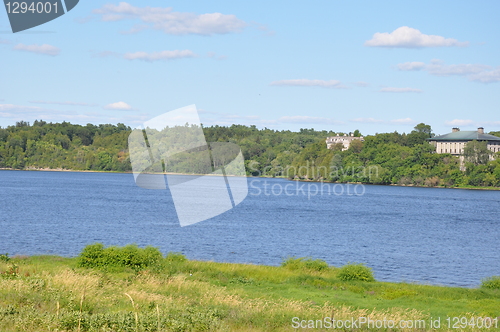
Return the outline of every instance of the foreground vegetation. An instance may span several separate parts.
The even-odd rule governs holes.
[[[346,152],[339,145],[331,150],[326,148],[325,138],[340,133],[302,129],[298,132],[258,129],[254,126],[233,125],[229,127],[215,126],[203,128],[207,142],[233,142],[240,146],[244,156],[247,175],[257,176],[279,176],[297,179],[378,184],[395,184],[402,185],[460,187],[500,187],[500,152],[490,161],[485,147],[478,142],[473,155],[466,157],[465,171],[461,166],[458,158],[449,154],[434,154],[434,148],[425,140],[433,135],[431,127],[422,123],[409,133],[384,133],[366,136],[364,142],[354,141]],[[132,128],[122,124],[114,125],[108,124],[80,126],[67,123],[48,123],[36,120],[33,124],[21,121],[12,126],[0,129],[0,168],[21,169],[58,169],[104,171],[131,171],[128,147],[128,138]],[[500,136],[500,132],[489,132],[494,135]],[[352,135],[362,135],[356,130]],[[175,172],[183,172],[181,168]]]
[[[378,282],[374,280],[370,269],[360,264],[350,264],[341,268],[330,267],[324,261],[307,258],[286,258],[280,267],[193,261],[177,253],[170,253],[164,257],[155,247],[141,249],[134,245],[106,248],[100,244],[86,246],[78,258],[66,258],[51,256],[21,257],[11,258],[7,255],[0,255],[0,331],[250,331],[293,331],[293,322],[315,320],[330,317],[345,320],[366,317],[372,320],[424,320],[427,325],[418,329],[383,329],[372,328],[368,330],[397,331],[433,330],[429,324],[430,319],[441,319],[441,330],[458,330],[448,328],[445,323],[447,317],[466,317],[467,322],[476,317],[500,317],[500,286],[498,277],[485,280],[484,287],[474,289],[443,287],[413,284]],[[497,328],[481,329],[469,324],[459,331],[493,331]],[[358,330],[367,330],[366,326]]]

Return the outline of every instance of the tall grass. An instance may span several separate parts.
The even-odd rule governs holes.
[[[316,271],[325,271],[329,269],[329,265],[323,260],[319,259],[313,259],[310,257],[305,257],[299,258],[293,257],[289,257],[284,259],[281,266],[291,270]]]
[[[13,258],[8,262],[0,261],[0,331],[131,331],[291,331],[293,317],[310,320],[332,317],[339,319],[362,317],[397,320],[422,319],[451,316],[483,316],[500,317],[500,293],[496,290],[487,288],[473,289],[442,287],[400,283],[368,282],[357,280],[342,280],[342,268],[324,267],[326,263],[310,258],[292,258],[280,267],[193,261],[178,253],[170,253],[152,263],[131,265],[142,267],[138,270],[124,264],[122,269],[106,269],[101,265],[80,267],[81,257],[70,259],[46,256],[21,259]],[[13,265],[17,266],[14,275],[7,273]],[[474,331],[470,327],[464,331]]]
[[[486,278],[482,280],[482,282],[481,287],[489,289],[500,289],[500,276],[491,276],[493,277]]]

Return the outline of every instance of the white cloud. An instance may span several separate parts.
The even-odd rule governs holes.
[[[226,115],[227,118],[232,119],[240,119],[251,120],[255,120],[259,119],[259,117],[254,115],[245,116],[237,115]]]
[[[500,68],[497,67],[496,69],[483,71],[476,74],[472,74],[468,76],[469,80],[478,82],[487,83],[499,82],[500,80]]]
[[[384,121],[385,120],[376,119],[369,117],[371,118],[356,118],[351,120],[352,122],[365,123],[383,123]]]
[[[0,39],[0,44],[11,44],[11,41],[4,39]]]
[[[397,65],[397,68],[402,71],[413,71],[420,70],[425,67],[425,63],[421,62],[406,62]]]
[[[434,47],[446,47],[457,46],[461,47],[468,46],[469,42],[459,42],[458,40],[435,35],[427,35],[422,33],[418,30],[407,26],[403,26],[390,33],[375,33],[372,38],[364,43],[365,46],[376,47],[392,47],[411,48]]]
[[[252,115],[237,115],[204,110],[199,110],[201,121],[204,125],[225,125],[229,126],[236,123],[247,125],[253,125],[269,127],[276,127],[282,124],[318,124],[322,125],[326,124],[331,125],[341,125],[346,123],[342,121],[324,117],[304,116],[299,115],[291,116],[283,116],[276,119],[263,119],[258,116]]]
[[[354,83],[357,87],[368,87],[369,85],[369,83],[363,81],[359,81]]]
[[[217,60],[223,60],[227,59],[227,56],[223,55],[218,55],[214,52],[209,52],[208,51],[207,56],[211,58],[215,58]]]
[[[144,52],[126,53],[124,56],[125,59],[132,60],[141,60],[151,62],[153,61],[168,60],[183,58],[195,57],[196,54],[189,50],[176,50],[172,51],[163,51],[150,53]]]
[[[449,121],[445,121],[445,124],[449,126],[464,126],[471,125],[475,122],[473,120],[465,119],[456,119]]]
[[[417,121],[414,120],[410,118],[406,118],[402,119],[398,119],[390,120],[390,123],[395,124],[406,124],[410,125],[412,124],[416,124]]]
[[[69,102],[71,101],[64,102],[50,101],[36,100],[34,101],[29,101],[30,103],[41,104],[51,104],[60,105],[79,106],[85,106],[92,107],[97,106],[97,104],[93,104],[80,102]]]
[[[101,16],[101,21],[118,21],[128,19],[139,20],[141,23],[132,27],[130,32],[132,33],[151,28],[156,30],[160,30],[167,34],[179,35],[194,34],[206,35],[223,34],[240,31],[247,26],[247,23],[239,19],[234,15],[227,15],[219,13],[213,13],[201,14],[174,12],[172,8],[152,7],[136,7],[125,2],[121,2],[117,5],[111,4],[107,4],[100,8],[92,12]]]
[[[408,62],[397,65],[398,69],[403,71],[418,70],[423,70],[434,76],[463,76],[467,78],[471,81],[486,83],[500,82],[500,67],[495,68],[489,65],[477,64],[458,64],[446,65],[442,60],[433,60],[428,64],[421,62]]]
[[[489,127],[495,127],[500,126],[500,121],[481,121],[479,124],[484,127],[488,126]],[[494,129],[493,131],[495,131]]]
[[[132,110],[132,107],[128,104],[124,102],[120,101],[121,102],[117,102],[109,104],[105,106],[104,105],[104,109],[111,110]]]
[[[404,88],[390,87],[380,88],[379,92],[399,93],[422,93],[423,91],[424,90],[413,88],[407,88],[409,87]]]
[[[340,124],[344,123],[342,121],[338,121],[330,118],[319,117],[305,116],[284,116],[277,119],[277,122],[284,123],[302,123],[331,124]]]
[[[57,122],[68,121],[74,123],[86,124],[87,123],[116,123],[120,122],[125,123],[142,123],[149,118],[149,116],[131,115],[126,115],[118,117],[109,116],[109,115],[102,112],[79,113],[72,111],[48,109],[34,106],[28,106],[8,104],[0,104],[0,118],[7,119],[12,124],[20,120],[31,122],[37,119],[41,120]]]
[[[270,30],[267,25],[261,24],[254,22],[252,22],[252,25],[256,27],[259,30],[263,32],[267,36],[271,36],[275,35],[275,31]]]
[[[438,60],[433,60],[430,64],[425,66],[425,68],[430,74],[440,76],[461,75],[465,75],[478,74],[487,70],[491,68],[491,67],[485,65],[475,64],[469,64],[445,65],[442,61]]]
[[[46,44],[40,45],[25,45],[21,43],[15,46],[14,45],[14,50],[16,50],[30,52],[38,54],[42,54],[46,55],[55,56],[59,55],[59,54],[61,50],[58,48],[54,46]]]
[[[58,116],[74,116],[78,114],[76,112],[68,111],[63,111],[48,109],[43,108],[34,106],[28,106],[9,104],[0,104],[0,117],[7,118],[12,118],[16,120],[43,119],[52,119]]]
[[[384,124],[403,125],[413,125],[417,123],[418,122],[410,118],[388,120],[376,119],[371,117],[369,118],[359,118],[351,119],[350,121],[352,122],[374,124]]]
[[[322,80],[300,79],[292,79],[290,80],[285,80],[275,81],[270,84],[272,86],[296,86],[309,87],[313,87],[318,86],[316,87],[333,88],[347,88],[342,85],[340,81],[336,80]]]
[[[45,110],[47,110],[42,108],[33,106],[25,106],[10,104],[0,104],[0,111],[5,112],[11,112],[9,111],[24,113],[36,112]]]

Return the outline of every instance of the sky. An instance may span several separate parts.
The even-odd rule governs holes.
[[[500,1],[413,1],[250,1],[120,1],[81,0],[74,9],[52,21],[22,32],[12,33],[6,11],[0,7],[0,126],[5,127],[22,120],[32,122],[36,119],[52,122],[66,121],[79,124],[124,123],[134,128],[163,113],[193,104],[197,106],[201,122],[206,126],[239,124],[296,131],[303,127],[349,133],[357,129],[364,135],[395,131],[408,133],[420,122],[430,124],[436,134],[447,134],[454,127],[469,131],[481,126],[487,131],[500,131]]]

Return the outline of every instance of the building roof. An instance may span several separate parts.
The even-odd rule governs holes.
[[[500,141],[500,137],[488,134],[483,134],[476,131],[457,131],[442,135],[431,138],[426,139],[432,141],[469,141],[473,140],[484,141]]]
[[[326,138],[328,139],[327,140],[339,139],[348,140],[353,140],[358,139],[363,140],[364,138],[363,136],[359,137],[353,136],[331,136]]]

